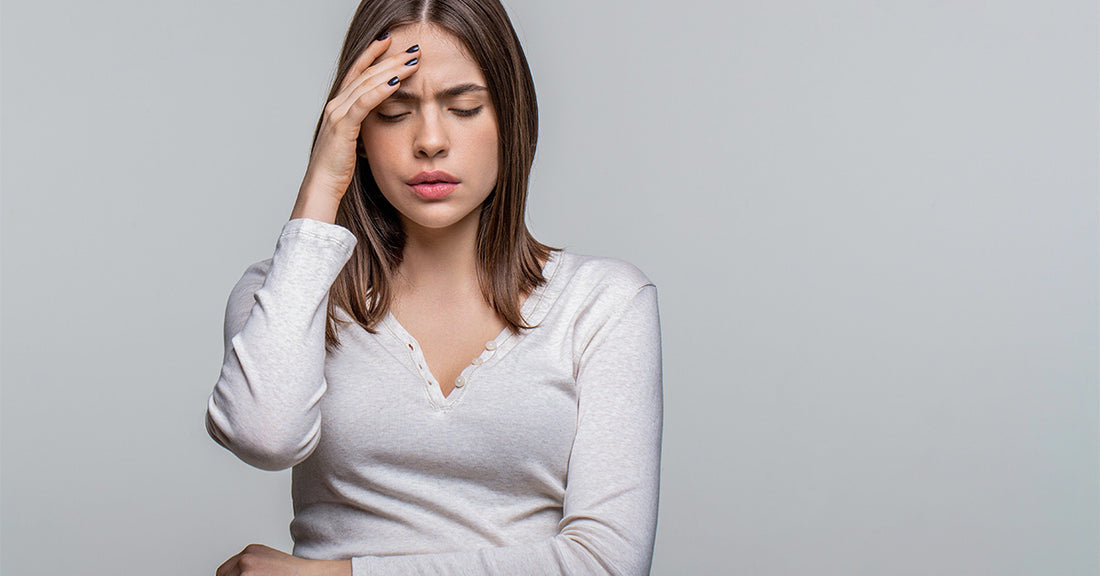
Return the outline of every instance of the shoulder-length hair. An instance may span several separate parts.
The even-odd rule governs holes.
[[[483,71],[498,121],[499,153],[496,186],[480,207],[477,241],[478,280],[483,296],[514,332],[527,327],[521,314],[520,298],[546,282],[539,261],[548,258],[552,248],[537,241],[528,230],[524,219],[528,181],[535,154],[538,127],[537,104],[533,80],[522,47],[503,6],[496,0],[362,0],[352,20],[338,61],[337,72],[326,101],[333,99],[356,58],[383,32],[405,24],[420,22],[436,25],[462,39]],[[359,154],[353,178],[338,208],[335,222],[353,232],[358,240],[352,255],[330,288],[326,328],[326,348],[330,351],[340,346],[336,325],[355,322],[371,333],[390,310],[395,272],[401,261],[406,237],[396,209],[385,199],[373,178],[367,158]],[[338,309],[350,313],[351,321],[338,317]],[[314,147],[321,127],[323,114],[314,133]]]

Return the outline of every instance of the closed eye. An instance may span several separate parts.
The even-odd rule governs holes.
[[[383,114],[379,112],[376,112],[377,117],[382,120],[390,122],[395,121],[408,114],[407,112],[394,115],[389,115]]]
[[[471,117],[477,115],[483,110],[484,106],[481,105],[471,109],[452,108],[451,111],[458,116],[463,117]],[[380,120],[388,122],[395,122],[408,115],[410,113],[406,112],[392,115],[383,114],[376,111],[375,114]]]
[[[472,109],[451,109],[455,114],[462,117],[469,117],[473,116],[477,114],[482,110],[484,106],[478,106]]]

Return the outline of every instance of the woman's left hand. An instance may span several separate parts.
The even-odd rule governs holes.
[[[347,560],[310,560],[296,557],[261,544],[250,544],[241,552],[229,559],[217,569],[215,576],[351,576],[351,562]]]

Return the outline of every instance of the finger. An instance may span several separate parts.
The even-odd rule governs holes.
[[[397,91],[401,83],[415,72],[419,64],[419,60],[408,55],[403,55],[409,59],[396,66],[388,66],[384,67],[350,93],[347,97],[334,111],[334,117],[338,119],[345,119],[358,125],[362,123],[368,113]]]
[[[358,128],[362,125],[369,113],[383,102],[399,88],[400,82],[391,85],[384,83],[370,89],[364,88],[358,98],[349,100],[348,108],[341,120]]]
[[[396,76],[398,81],[402,81],[418,68],[420,60],[419,46],[415,45],[404,51],[395,54],[364,71],[356,81],[351,82],[347,89],[333,98],[333,109],[344,114],[358,96],[362,95],[364,86],[371,88],[377,86],[380,81],[389,82]]]
[[[361,54],[354,61],[352,67],[345,76],[338,92],[342,92],[353,82],[383,54],[384,54],[393,39],[387,34],[385,38],[373,40]]]
[[[399,62],[403,63],[412,58],[418,58],[420,49],[419,44],[413,44],[406,49],[401,51],[396,51],[387,58],[382,60],[377,59],[369,66],[359,71],[358,77],[352,80],[348,83],[348,87],[352,89],[356,83],[370,77],[375,71],[374,69],[385,64]]]

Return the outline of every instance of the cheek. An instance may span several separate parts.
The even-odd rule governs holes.
[[[492,125],[484,128],[477,133],[472,143],[473,149],[477,150],[482,164],[496,172],[498,160],[499,139],[496,126]]]
[[[392,164],[395,149],[394,143],[385,141],[387,140],[375,134],[373,135],[361,135],[359,140],[361,149],[368,160],[372,170],[376,174],[386,171]]]
[[[375,155],[378,147],[376,140],[376,138],[363,128],[361,127],[358,139],[358,149],[366,153],[367,156],[372,157]]]
[[[391,197],[393,193],[390,189],[393,185],[392,181],[394,177],[395,170],[391,153],[387,153],[391,148],[377,138],[365,137],[360,137],[359,142],[364,158],[368,165],[371,177],[385,197],[392,203],[395,199]]]

